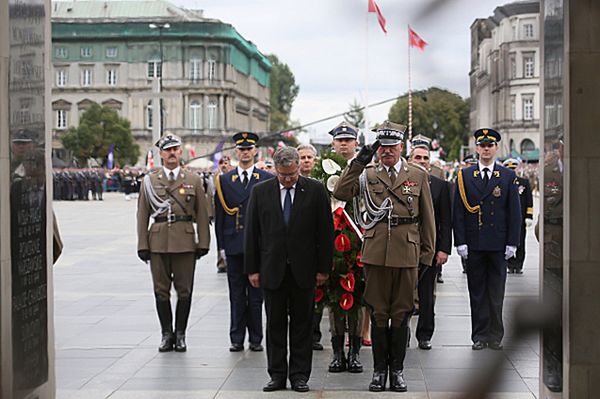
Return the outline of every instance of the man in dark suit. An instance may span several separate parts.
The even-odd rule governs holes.
[[[429,179],[434,210],[436,230],[436,242],[435,255],[432,265],[420,265],[418,283],[419,315],[416,333],[419,348],[425,350],[431,349],[431,339],[435,328],[434,314],[436,277],[441,271],[442,265],[446,263],[451,252],[451,231],[452,233],[450,192],[447,182],[430,174]],[[424,136],[416,136],[413,140],[410,161],[430,171],[430,140]]]
[[[527,226],[528,227],[532,225],[533,217],[533,199],[531,187],[528,178],[518,177],[517,178],[518,189],[521,207],[521,213],[522,217],[520,241],[515,258],[508,259],[508,273],[523,274],[523,266],[525,258],[525,243]],[[511,158],[504,160],[503,165],[515,171],[519,164],[518,160]]]
[[[507,260],[515,256],[520,237],[521,211],[516,176],[514,171],[495,163],[496,154],[501,136],[497,131],[490,129],[479,129],[474,133],[479,160],[478,164],[465,168],[458,172],[454,201],[453,224],[455,243],[459,255],[467,260],[467,275],[471,312],[473,350],[480,350],[486,347],[495,350],[503,349],[501,343],[504,333],[502,312],[507,271]]]
[[[262,327],[262,309],[263,297],[260,289],[252,287],[243,271],[244,257],[244,248],[243,241],[248,203],[253,186],[259,182],[272,178],[272,175],[255,167],[254,158],[257,152],[256,147],[258,136],[251,132],[239,132],[234,135],[233,139],[236,145],[235,152],[239,162],[238,167],[226,173],[217,176],[216,181],[215,216],[215,228],[219,252],[223,249],[226,255],[230,305],[230,352],[238,352],[243,350],[246,330],[249,336],[249,350],[254,351],[262,351],[263,332]]]
[[[245,271],[252,286],[256,288],[263,287],[267,320],[267,350],[268,372],[271,379],[262,390],[269,391],[285,389],[287,377],[295,391],[304,392],[309,390],[307,382],[310,377],[312,357],[312,327],[315,291],[315,286],[325,283],[333,260],[333,222],[329,199],[324,187],[319,181],[299,176],[299,156],[296,149],[288,147],[278,149],[273,157],[278,178],[256,184],[251,195],[247,217],[247,227],[245,235]],[[288,364],[287,357],[288,316],[289,318],[290,356]]]

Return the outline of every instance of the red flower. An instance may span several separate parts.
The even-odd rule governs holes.
[[[339,281],[343,289],[349,292],[354,292],[355,284],[355,278],[354,273],[350,272],[344,277],[340,276],[340,280]]]
[[[354,299],[351,293],[344,293],[340,298],[339,303],[340,307],[344,310],[348,310],[353,307]]]
[[[361,259],[362,257],[362,253],[359,251],[357,254],[356,261],[356,265],[361,268],[364,266],[364,265]]]
[[[349,237],[342,233],[335,238],[335,249],[339,252],[345,252],[350,250],[351,248],[351,242],[349,238]]]
[[[318,303],[323,299],[325,294],[323,289],[320,288],[316,288],[315,295],[315,302]]]
[[[343,208],[339,207],[333,213],[334,230],[336,231],[340,231],[347,227],[347,224],[345,216],[343,212]]]

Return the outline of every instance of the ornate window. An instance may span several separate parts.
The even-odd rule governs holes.
[[[197,101],[192,101],[190,105],[190,126],[194,131],[202,128],[202,104]]]
[[[202,77],[202,60],[197,58],[196,58],[190,60],[190,80],[195,81],[199,81]]]

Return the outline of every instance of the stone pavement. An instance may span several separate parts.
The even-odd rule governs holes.
[[[216,257],[214,249],[197,266],[192,310],[189,324],[187,353],[158,353],[156,349],[160,338],[148,266],[137,259],[135,224],[136,200],[125,201],[121,194],[108,193],[103,202],[54,202],[54,208],[58,217],[65,249],[54,269],[54,289],[57,393],[58,399],[217,398],[354,398],[376,396],[366,391],[373,368],[370,348],[362,348],[361,357],[366,371],[361,374],[332,374],[327,371],[331,350],[326,316],[322,324],[324,351],[314,352],[313,373],[309,382],[311,393],[299,394],[290,390],[267,394],[260,391],[268,379],[265,354],[252,352],[230,353],[228,335],[229,314],[226,275],[216,273]],[[409,393],[403,394],[385,392],[376,397],[429,398],[459,398],[467,383],[477,380],[476,373],[491,361],[496,351],[471,351],[469,309],[465,275],[461,273],[459,257],[453,254],[444,269],[444,284],[438,284],[436,328],[431,351],[418,350],[413,337],[405,364]],[[536,336],[522,342],[510,343],[511,311],[521,298],[538,295],[538,247],[531,230],[527,244],[528,255],[524,276],[508,275],[505,305],[505,325],[507,332],[504,351],[499,354],[505,361],[492,389],[495,398],[535,398],[538,391],[539,342]]]

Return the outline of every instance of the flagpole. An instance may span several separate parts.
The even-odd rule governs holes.
[[[369,12],[367,12],[365,22],[366,20],[365,53],[365,93],[364,120],[364,128],[363,133],[365,144],[367,144],[371,142],[369,135],[369,99],[368,101],[369,93],[369,75],[368,71],[369,57]]]
[[[412,98],[411,75],[411,56],[410,31],[410,27],[408,24],[408,30],[407,32],[409,36],[408,39],[408,93],[408,137],[406,146],[407,152],[407,156],[410,152],[410,143],[412,139]]]

